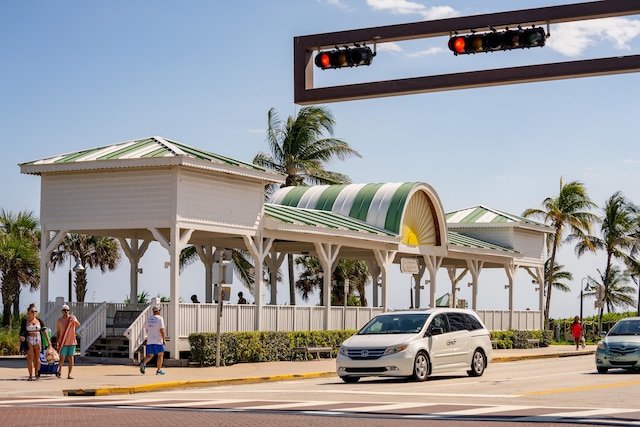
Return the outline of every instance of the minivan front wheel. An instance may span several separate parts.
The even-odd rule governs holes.
[[[429,372],[429,360],[427,355],[423,352],[419,352],[416,356],[414,362],[414,366],[412,378],[417,381],[424,381],[427,379]]]
[[[474,352],[471,363],[471,368],[468,372],[469,376],[478,377],[483,375],[486,365],[486,357],[484,353],[477,349]]]

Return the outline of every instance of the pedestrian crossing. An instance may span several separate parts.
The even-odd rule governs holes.
[[[626,408],[583,408],[505,405],[446,403],[398,402],[382,403],[376,402],[320,401],[294,401],[243,399],[173,399],[121,396],[89,397],[46,396],[32,398],[18,397],[0,398],[0,407],[43,407],[133,409],[141,409],[195,411],[269,412],[323,416],[362,416],[378,418],[473,421],[495,421],[561,423],[583,423],[600,425],[640,427],[640,409]]]

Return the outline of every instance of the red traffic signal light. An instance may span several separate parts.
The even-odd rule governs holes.
[[[349,67],[355,67],[363,65],[370,65],[375,55],[369,47],[365,46],[358,47],[330,50],[332,51],[322,51],[317,54],[315,58],[315,65],[322,69]]]
[[[493,31],[486,33],[476,33],[462,36],[456,35],[450,38],[448,44],[449,49],[456,55],[495,51],[527,48],[544,46],[546,41],[547,35],[542,27],[536,28],[499,31]]]

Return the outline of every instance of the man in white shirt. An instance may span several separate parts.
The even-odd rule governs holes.
[[[165,352],[165,327],[163,318],[160,316],[161,306],[154,306],[152,309],[153,315],[148,317],[144,327],[147,332],[146,357],[140,364],[140,371],[143,375],[146,370],[146,364],[152,359],[154,355],[157,355],[157,368],[156,375],[164,375],[165,373],[162,369],[164,350]]]

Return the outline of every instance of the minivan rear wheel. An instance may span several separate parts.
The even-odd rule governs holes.
[[[467,371],[469,375],[475,377],[482,376],[486,366],[486,356],[481,350],[477,349],[474,352],[471,363],[471,370]]]
[[[412,378],[417,381],[424,381],[428,378],[429,370],[429,360],[427,355],[423,352],[419,352],[416,356],[414,362],[414,366]]]

